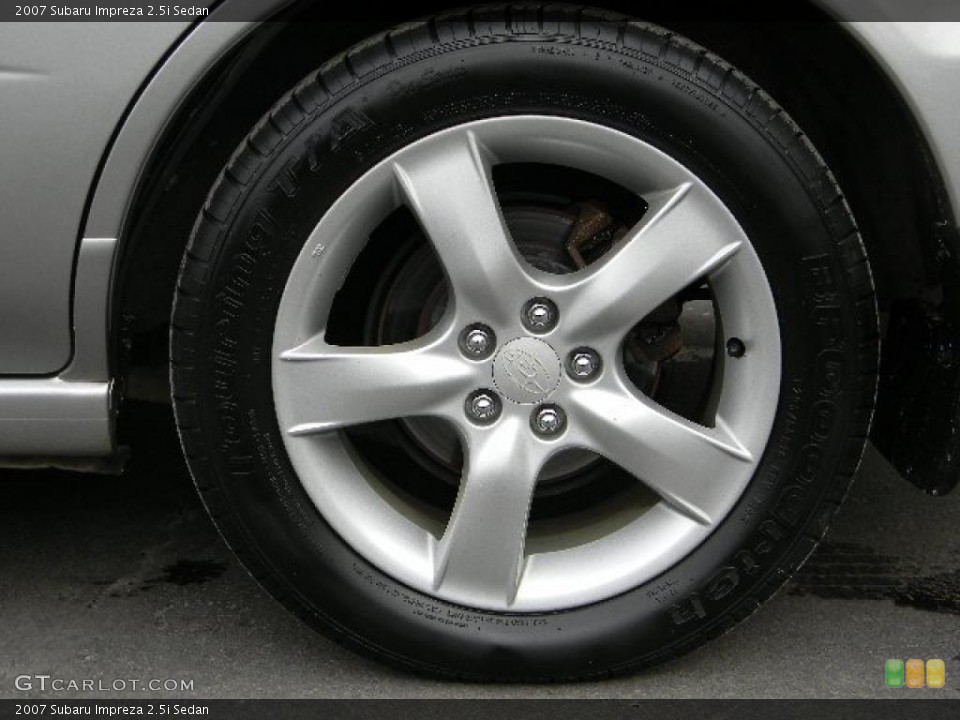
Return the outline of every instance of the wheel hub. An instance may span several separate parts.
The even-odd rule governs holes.
[[[503,397],[517,404],[532,404],[542,402],[550,396],[559,384],[561,376],[561,363],[558,355],[549,344],[536,338],[522,337],[510,341],[503,346],[496,356],[493,365],[493,377],[495,385]]]

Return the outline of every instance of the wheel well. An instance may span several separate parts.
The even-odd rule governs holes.
[[[149,159],[134,197],[129,223],[122,233],[115,294],[114,328],[120,328],[118,343],[123,349],[120,367],[124,379],[131,368],[155,366],[167,363],[167,329],[180,262],[193,225],[219,172],[256,122],[298,81],[333,55],[381,29],[368,22],[296,22],[296,16],[263,23],[207,72],[171,121]]]
[[[852,208],[869,253],[881,312],[887,312],[897,299],[937,296],[942,277],[939,259],[946,229],[952,224],[945,188],[927,145],[912,114],[891,81],[843,26],[830,22],[799,23],[747,23],[722,26],[716,23],[677,24],[678,30],[726,58],[770,93],[789,113],[810,138],[833,171]]]
[[[954,229],[940,176],[914,119],[892,83],[843,26],[830,21],[811,6],[804,22],[701,22],[645,17],[687,36],[724,57],[764,87],[797,121],[827,160],[849,200],[862,231],[874,271],[882,313],[900,299],[920,298],[941,302],[945,234]],[[311,21],[316,9],[307,2],[281,21],[262,24],[241,46],[213,68],[185,104],[149,162],[122,245],[117,307],[133,366],[166,363],[166,328],[179,262],[191,228],[208,191],[227,158],[259,118],[295,83],[329,58],[365,38],[389,28],[386,22]],[[631,4],[622,0],[602,2],[609,10],[630,14]],[[434,9],[416,4],[409,11],[414,15]]]

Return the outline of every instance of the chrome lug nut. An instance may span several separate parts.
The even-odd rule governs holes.
[[[465,413],[470,420],[479,425],[489,425],[497,420],[502,410],[502,404],[498,395],[493,390],[481,389],[470,394],[465,401]]]
[[[479,360],[489,357],[492,353],[496,346],[496,338],[494,332],[488,326],[478,323],[466,327],[459,336],[459,346],[462,353],[470,359]]]
[[[539,334],[547,333],[555,327],[559,318],[559,311],[555,304],[547,298],[533,298],[524,305],[522,316],[523,324],[528,331]]]
[[[567,360],[567,370],[572,379],[579,381],[588,381],[596,377],[599,373],[602,367],[602,360],[599,354],[594,350],[590,348],[577,348],[570,353]]]
[[[554,437],[562,433],[566,426],[566,414],[558,405],[542,405],[534,410],[531,416],[531,426],[534,432],[539,436],[547,438]]]

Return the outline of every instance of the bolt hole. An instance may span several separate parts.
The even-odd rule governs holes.
[[[737,337],[728,338],[726,345],[726,350],[728,355],[733,358],[740,358],[744,356],[746,351],[746,347],[743,341]]]

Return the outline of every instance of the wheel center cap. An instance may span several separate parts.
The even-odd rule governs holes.
[[[502,396],[515,403],[522,404],[535,404],[543,401],[558,387],[561,378],[562,366],[558,355],[548,343],[532,337],[521,337],[504,344],[494,359],[493,368],[493,377],[495,385]]]

